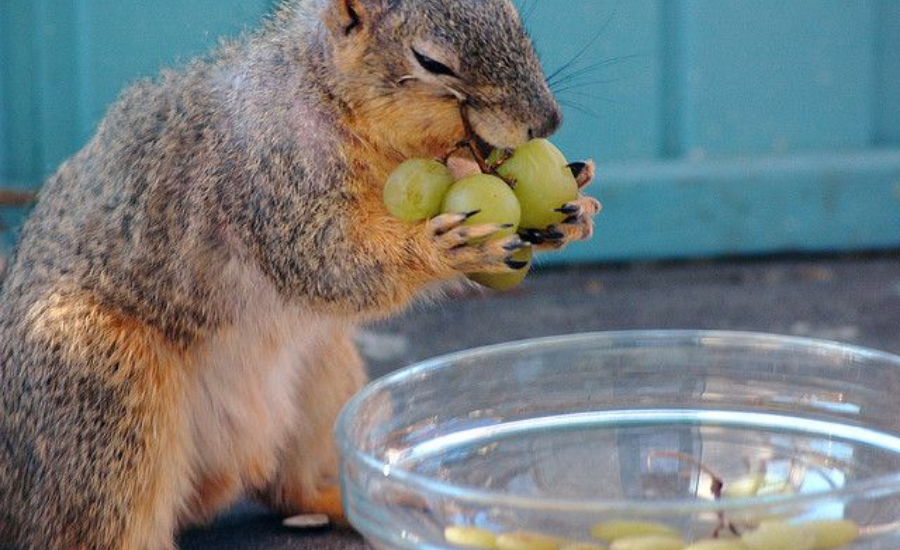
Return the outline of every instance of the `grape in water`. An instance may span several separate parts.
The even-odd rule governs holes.
[[[747,498],[756,496],[767,480],[764,474],[749,474],[741,478],[728,483],[725,487],[723,493],[723,497],[732,499],[741,498]]]
[[[411,159],[400,165],[390,176],[384,187],[383,198],[389,213],[396,218],[408,222],[416,222],[428,219],[438,214],[444,197],[453,182],[453,178],[449,169],[443,164],[435,160],[425,159]]]
[[[578,185],[562,153],[548,140],[538,139],[530,142],[521,147],[497,169],[497,173],[511,182],[522,209],[521,227],[532,229],[544,229],[564,221],[567,216],[555,211],[578,198]]]
[[[579,542],[571,542],[571,541],[564,544],[559,550],[607,550],[605,547],[594,544],[585,543]]]
[[[597,524],[592,527],[591,532],[592,536],[598,539],[612,542],[622,538],[652,535],[658,535],[672,537],[678,537],[680,532],[669,526],[661,523],[642,521],[614,520]]]
[[[762,522],[757,530],[742,535],[742,541],[748,550],[813,550],[815,543],[815,535],[811,532],[790,524],[778,521]]]
[[[707,539],[705,540],[697,541],[683,550],[747,550],[747,548],[740,539]]]
[[[529,532],[515,532],[500,535],[497,539],[497,550],[558,550],[564,545],[565,541],[561,539],[539,533]]]
[[[796,527],[812,533],[815,540],[813,550],[839,550],[847,547],[855,541],[860,535],[859,527],[855,522],[848,520],[820,520],[800,524]]]
[[[496,547],[496,536],[489,531],[472,527],[453,526],[449,527],[445,530],[445,539],[450,543],[458,546],[483,550],[494,550]]]
[[[643,536],[621,538],[612,543],[610,550],[683,550],[687,544],[681,539],[673,536],[657,535],[645,535]]]

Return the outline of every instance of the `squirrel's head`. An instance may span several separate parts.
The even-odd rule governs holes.
[[[324,19],[328,42],[336,69],[334,94],[345,106],[352,126],[370,139],[377,140],[406,156],[440,155],[466,135],[465,118],[477,137],[495,147],[514,148],[532,138],[549,136],[561,125],[561,111],[551,92],[533,46],[510,0],[326,0]]]

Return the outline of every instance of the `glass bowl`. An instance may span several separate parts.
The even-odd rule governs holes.
[[[764,522],[783,522],[802,527],[812,522],[845,519],[859,527],[859,538],[841,549],[900,550],[900,357],[837,343],[757,334],[713,332],[628,332],[591,334],[536,340],[479,349],[428,361],[371,384],[345,408],[337,425],[344,503],[350,521],[376,548],[442,550],[459,548],[445,539],[447,527],[475,527],[495,534],[540,533],[561,540],[591,542],[591,529],[600,522],[633,521],[663,523],[688,541],[755,532]],[[804,545],[789,543],[784,550],[795,550]]]

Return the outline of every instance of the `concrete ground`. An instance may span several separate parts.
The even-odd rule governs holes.
[[[818,337],[871,346],[900,354],[900,253],[873,256],[820,259],[787,259],[676,265],[646,265],[542,271],[520,291],[502,295],[459,295],[437,304],[421,306],[392,321],[371,327],[361,335],[360,343],[376,376],[425,358],[482,345],[534,337],[579,332],[636,329],[712,329],[757,331]],[[354,550],[366,547],[360,538],[348,530],[298,533],[281,528],[280,520],[253,505],[241,505],[214,526],[185,534],[180,541],[182,550]]]

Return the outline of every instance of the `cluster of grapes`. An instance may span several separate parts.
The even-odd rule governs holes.
[[[762,522],[756,529],[739,536],[730,534],[689,543],[684,540],[678,531],[667,525],[650,522],[624,521],[611,521],[594,526],[590,532],[594,538],[609,544],[609,550],[839,550],[853,543],[859,537],[859,528],[854,522],[846,520],[825,520],[792,524],[781,521]],[[470,527],[450,527],[445,530],[445,537],[448,543],[459,547],[486,550],[607,550],[605,546],[568,540],[535,532],[516,532],[497,535],[487,530]]]
[[[578,184],[563,154],[549,140],[537,139],[524,145],[510,154],[496,150],[486,161],[488,172],[455,181],[450,170],[442,161],[426,159],[413,159],[405,162],[392,173],[384,187],[384,202],[390,214],[403,221],[417,222],[429,219],[441,214],[460,214],[475,213],[465,223],[470,225],[495,224],[505,227],[490,238],[503,238],[522,230],[545,230],[565,220],[566,215],[559,210],[578,197]],[[470,279],[492,289],[507,290],[514,288],[522,282],[531,268],[533,252],[530,246],[515,253],[512,259],[525,267],[506,274],[468,273]]]
[[[720,512],[718,526],[710,538],[688,542],[678,530],[661,523],[641,521],[609,521],[595,525],[590,531],[592,538],[609,545],[608,550],[845,550],[861,536],[859,526],[851,520],[828,520],[793,522],[788,518],[775,516],[751,517],[742,518],[747,525],[740,529]],[[497,535],[484,529],[455,526],[445,529],[445,541],[456,546],[484,550],[606,550],[606,546],[568,540],[536,532],[514,532]],[[786,479],[770,476],[768,470],[774,461],[766,461],[762,469],[726,483],[708,467],[691,456],[676,452],[658,451],[651,454],[651,461],[656,458],[670,458],[692,465],[711,477],[711,491],[717,500],[752,498],[775,494],[792,494],[797,488],[791,483],[791,474]]]

